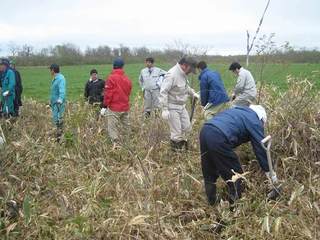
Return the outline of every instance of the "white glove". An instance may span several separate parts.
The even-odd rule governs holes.
[[[62,104],[62,100],[60,99],[59,99],[55,102],[58,104]]]
[[[162,113],[162,117],[164,120],[168,120],[170,116],[170,114],[169,110],[163,110]]]
[[[102,108],[100,111],[100,115],[102,116],[106,116],[107,114],[107,108]]]
[[[194,93],[193,97],[197,99],[201,98],[199,97],[201,96],[197,93]]]
[[[203,110],[208,110],[212,105],[212,103],[207,103],[203,108]]]
[[[9,91],[7,91],[3,93],[4,98],[5,97],[9,95]]]
[[[276,184],[278,181],[275,171],[274,173],[273,171],[273,175],[271,172],[267,172],[265,173],[268,179],[270,180],[272,184]]]

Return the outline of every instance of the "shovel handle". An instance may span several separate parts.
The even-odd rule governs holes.
[[[270,141],[271,139],[271,135],[268,135],[268,136],[264,138],[261,142],[262,144],[266,144],[265,143]]]

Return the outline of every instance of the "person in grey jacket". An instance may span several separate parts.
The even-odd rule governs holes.
[[[253,103],[254,103],[256,99],[257,91],[255,81],[251,73],[247,70],[242,67],[238,62],[235,62],[230,65],[229,70],[233,72],[237,77],[237,81],[233,91],[232,98],[233,102],[231,103],[235,106],[248,106]]]
[[[160,90],[161,83],[163,78],[166,73],[166,71],[154,66],[154,59],[151,57],[147,57],[145,61],[146,68],[142,69],[139,77],[139,81],[141,88],[143,92],[144,100],[144,111],[145,117],[149,117],[150,116],[152,111],[157,110],[160,108],[159,100]]]
[[[172,68],[168,72],[165,77],[161,86],[160,95],[160,104],[162,108],[162,118],[168,121],[170,129],[171,148],[174,150],[185,148],[187,151],[187,139],[186,135],[191,129],[191,125],[188,113],[186,109],[186,102],[189,96],[199,99],[199,95],[189,86],[187,76],[189,74],[196,71],[197,62],[193,58],[189,57],[184,57]]]

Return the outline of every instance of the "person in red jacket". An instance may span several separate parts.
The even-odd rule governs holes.
[[[119,135],[120,129],[128,130],[129,126],[130,95],[131,94],[132,86],[131,80],[126,76],[124,70],[123,71],[124,61],[120,58],[116,58],[113,63],[113,69],[111,73],[108,77],[105,84],[104,103],[104,109],[101,110],[102,115],[105,111],[106,113],[108,124],[108,134],[112,141],[115,142],[119,140]]]

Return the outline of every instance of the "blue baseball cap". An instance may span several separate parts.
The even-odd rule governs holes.
[[[118,57],[120,58],[116,58],[113,62],[113,68],[122,68],[124,66],[124,62],[122,58]]]

